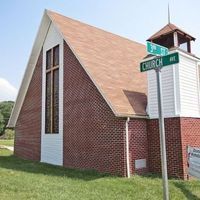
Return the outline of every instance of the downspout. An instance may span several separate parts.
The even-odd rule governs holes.
[[[128,128],[128,124],[130,120],[129,116],[128,118],[127,116],[125,131],[126,129],[126,157],[127,171],[127,178],[130,178],[130,170],[129,155],[129,141]]]

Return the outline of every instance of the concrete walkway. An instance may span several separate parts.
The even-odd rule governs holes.
[[[0,145],[0,150],[2,148],[7,149],[11,151],[14,151],[14,147],[4,145]]]

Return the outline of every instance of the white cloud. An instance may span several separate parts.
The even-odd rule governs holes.
[[[17,93],[17,89],[10,83],[5,79],[4,78],[0,78],[0,102],[3,101],[11,100],[15,101]]]

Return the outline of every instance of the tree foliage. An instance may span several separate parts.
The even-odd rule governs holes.
[[[0,135],[4,134],[5,132],[6,126],[8,123],[8,119],[9,121],[10,116],[14,103],[13,101],[2,101],[4,102],[0,102]]]
[[[0,112],[0,136],[3,131],[4,129],[4,118],[2,114]]]

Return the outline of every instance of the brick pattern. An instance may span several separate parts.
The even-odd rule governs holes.
[[[186,152],[187,146],[197,147],[200,148],[200,119],[198,118],[182,118],[180,119],[181,125],[181,135],[182,141],[181,139],[182,145],[182,150],[183,168],[183,178],[185,179],[189,178],[187,176],[187,154]]]
[[[130,167],[130,173],[133,174],[137,173],[138,174],[142,174],[148,172],[148,146],[147,133],[147,129],[146,120],[144,119],[131,119],[129,123],[129,149]],[[135,160],[139,160],[137,159],[146,159],[147,164],[147,168],[135,169]]]
[[[40,157],[41,133],[41,112],[42,90],[42,52],[41,52],[36,65],[26,96],[16,124],[15,130],[16,134],[15,136],[14,153],[17,156],[21,157],[25,159],[36,160],[40,161]]]
[[[117,174],[122,176],[126,176],[125,139],[125,119],[115,117],[113,113],[99,92],[65,42],[64,43],[64,109],[64,142],[64,166],[66,167],[84,169],[94,169],[100,172],[107,172],[113,174]]]
[[[167,153],[167,157],[168,175],[172,177],[175,177],[182,178],[183,173],[182,156],[181,131],[180,133],[180,118],[166,118],[165,121],[166,146]],[[161,173],[161,167],[160,150],[160,146],[159,127],[158,120],[156,119],[151,119],[153,120],[148,120],[147,124],[148,130],[148,141],[149,163],[149,171],[155,173]]]
[[[188,145],[195,147],[200,147],[200,119],[192,118],[166,118],[165,121],[166,143],[167,151],[167,155],[168,175],[174,177],[183,179],[187,179],[187,155],[186,150]],[[147,124],[148,130],[148,138],[149,160],[149,171],[155,173],[161,173],[160,147],[159,132],[158,120],[148,120]]]
[[[126,176],[126,161],[125,138],[125,127],[126,119],[115,117],[112,111],[103,98],[69,48],[65,42],[64,47],[64,92],[65,90],[64,102],[64,166],[68,167],[84,169],[94,169],[100,172],[107,172],[113,174],[117,174],[122,176]],[[142,119],[131,119],[129,123],[130,163],[131,174],[136,173],[143,173],[148,171],[148,167],[140,170],[135,170],[134,164],[136,159],[141,159],[146,158],[148,163],[148,148],[146,124],[146,120]]]

